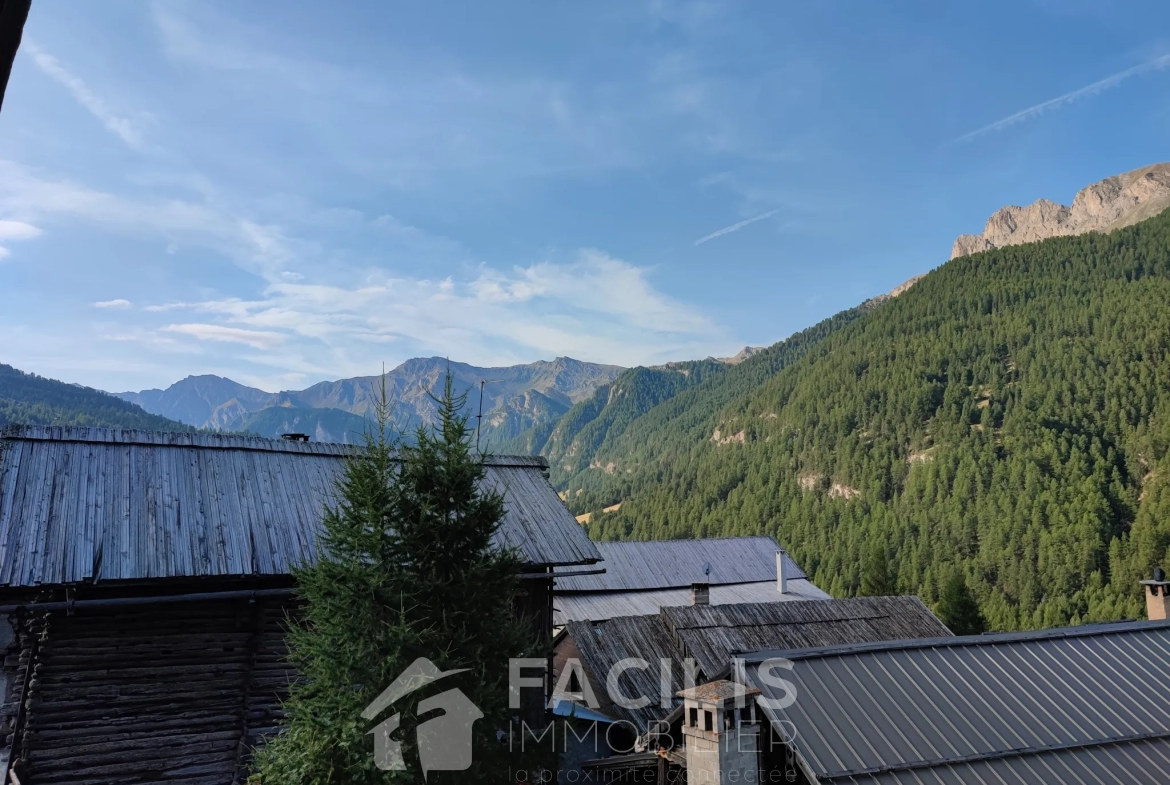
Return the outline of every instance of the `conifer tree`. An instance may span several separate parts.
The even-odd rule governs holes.
[[[956,635],[977,635],[987,631],[987,623],[961,571],[955,570],[943,585],[937,609],[940,618]]]
[[[454,395],[449,374],[441,397],[436,398],[437,424],[419,429],[413,446],[387,440],[385,393],[377,411],[378,429],[366,435],[365,448],[348,460],[336,490],[336,504],[325,513],[317,561],[296,571],[304,615],[291,628],[290,654],[301,675],[286,704],[286,727],[257,753],[255,779],[266,785],[307,785],[424,782],[414,729],[420,722],[410,703],[406,698],[381,714],[402,713],[399,732],[407,771],[381,771],[376,767],[371,727],[384,718],[362,719],[362,712],[419,657],[427,657],[440,671],[469,670],[443,679],[428,694],[459,688],[485,715],[473,724],[473,764],[466,772],[429,771],[426,782],[505,782],[512,759],[496,733],[508,729],[508,659],[534,654],[533,634],[512,610],[521,561],[515,553],[491,545],[505,509],[502,495],[482,490],[483,460],[470,449],[463,397]]]
[[[879,542],[875,542],[868,551],[862,566],[861,580],[859,592],[860,596],[887,596],[895,593],[894,581],[890,571],[889,557],[885,546]]]

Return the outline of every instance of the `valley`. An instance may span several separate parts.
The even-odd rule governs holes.
[[[1048,202],[997,211],[980,241],[958,238],[952,261],[768,347],[747,347],[736,356],[631,368],[562,359],[491,369],[434,357],[408,360],[384,376],[393,430],[406,435],[433,420],[431,392],[449,369],[475,426],[483,387],[481,446],[488,452],[544,455],[559,494],[594,539],[658,539],[769,534],[786,544],[817,583],[838,597],[859,592],[863,565],[879,546],[898,590],[934,602],[955,568],[965,576],[993,628],[1023,629],[1139,615],[1136,581],[1170,556],[1170,446],[1170,227],[1168,167],[1159,164],[1082,189],[1069,209]],[[159,429],[210,429],[274,437],[297,431],[316,441],[358,443],[383,383],[379,375],[324,382],[303,390],[270,393],[215,376],[192,376],[167,388],[110,395],[1,368],[0,417],[4,423],[70,424]]]

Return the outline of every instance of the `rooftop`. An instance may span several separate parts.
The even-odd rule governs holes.
[[[0,442],[0,586],[66,585],[98,581],[223,576],[267,576],[288,574],[295,565],[316,558],[316,538],[324,507],[333,499],[335,482],[354,447],[203,433],[165,433],[87,428],[31,427],[6,430]],[[544,477],[545,461],[536,457],[491,456],[482,487],[504,493],[506,512],[495,542],[500,548],[517,548],[531,566],[594,564],[601,556]]]
[[[690,587],[695,582],[707,582],[710,586],[710,603],[714,605],[830,599],[829,595],[814,585],[796,563],[786,553],[782,556],[787,576],[787,592],[781,595],[777,585],[777,553],[782,550],[773,538],[766,536],[729,538],[633,542],[597,542],[597,547],[604,560],[605,574],[557,579],[554,607],[555,624],[561,625],[570,620],[597,621],[616,617],[653,614],[663,607],[690,604]]]
[[[733,681],[719,680],[679,691],[677,695],[685,700],[691,700],[700,702],[719,703],[728,700],[736,699],[758,694],[759,690],[752,687],[746,687]]]
[[[992,782],[1011,785],[1151,782],[1150,773],[1170,768],[1170,679],[1166,679],[1166,663],[1170,661],[1170,622],[1129,622],[1034,632],[763,651],[748,657],[747,679],[767,697],[782,698],[757,676],[760,661],[783,656],[794,664],[784,677],[796,687],[796,701],[785,709],[763,707],[775,724],[796,730],[794,747],[804,767],[818,782],[880,784]]]
[[[678,540],[602,542],[595,543],[606,564],[606,573],[558,580],[557,589],[561,592],[600,591],[615,592],[687,587],[696,582],[708,582],[713,586],[771,581],[776,582],[776,553],[780,548],[775,540],[768,536]],[[806,575],[792,559],[786,556],[787,578],[792,579],[807,579]],[[710,575],[704,573],[704,565],[710,565]]]
[[[601,622],[570,621],[564,629],[572,639],[595,689],[604,692],[605,676],[616,663],[626,658],[640,658],[656,664],[662,658],[671,661],[671,695],[683,689],[683,660],[692,657],[701,672],[700,682],[715,677],[727,668],[735,652],[765,646],[802,646],[891,640],[897,638],[949,635],[948,630],[917,597],[882,597],[778,603],[774,602],[721,606],[690,606],[662,608],[657,614],[612,618]],[[626,670],[622,680],[626,695],[659,695],[659,668]],[[615,719],[626,719],[643,728],[670,712],[657,705],[629,710],[614,707]]]
[[[690,587],[621,592],[573,592],[561,593],[559,587],[563,579],[556,580],[558,589],[554,601],[554,623],[561,626],[569,621],[600,621],[620,616],[636,616],[656,613],[660,608],[689,605],[691,600]],[[794,602],[799,603],[811,600],[829,600],[831,596],[806,579],[789,580],[786,594],[779,594],[775,579],[762,582],[711,586],[709,593],[710,605]]]

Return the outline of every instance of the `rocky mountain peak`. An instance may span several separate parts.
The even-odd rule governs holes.
[[[952,259],[999,247],[1034,242],[1052,237],[1080,234],[1093,231],[1107,232],[1140,222],[1170,207],[1170,163],[1160,163],[1108,178],[1088,186],[1077,193],[1070,208],[1043,198],[1025,207],[1011,205],[1001,208],[989,218],[982,234],[961,235],[955,240],[951,255]]]

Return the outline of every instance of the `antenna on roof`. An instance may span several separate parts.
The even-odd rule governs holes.
[[[476,440],[476,452],[480,453],[480,435],[483,413],[483,402],[484,388],[487,383],[500,382],[504,380],[481,380],[479,386],[480,386],[479,405],[477,417]]]
[[[705,576],[709,576],[711,572],[711,566],[710,562],[705,562],[703,566],[703,571]]]

